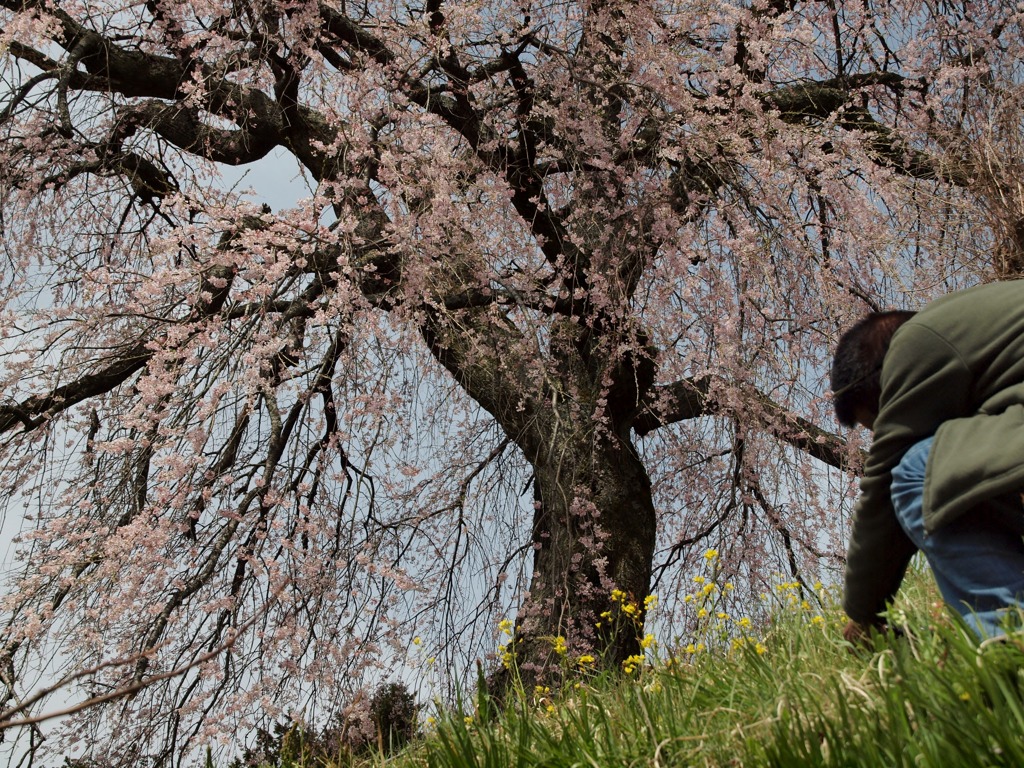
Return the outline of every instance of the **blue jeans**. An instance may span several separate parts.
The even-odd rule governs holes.
[[[970,627],[982,638],[1005,634],[1009,609],[1024,608],[1024,509],[1019,495],[996,498],[979,505],[952,522],[931,533],[925,533],[922,506],[926,464],[933,440],[930,436],[911,447],[893,473],[891,493],[896,515],[904,531],[926,557],[945,602],[958,611]]]

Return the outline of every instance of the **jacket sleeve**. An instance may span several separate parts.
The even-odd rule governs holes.
[[[972,382],[971,372],[953,346],[925,326],[911,320],[895,334],[884,362],[879,413],[874,426],[874,436],[861,483],[861,496],[855,509],[846,565],[844,608],[850,619],[869,624],[896,594],[910,559],[916,550],[899,525],[891,500],[892,472],[910,447],[934,433],[943,421],[965,415],[969,407]]]

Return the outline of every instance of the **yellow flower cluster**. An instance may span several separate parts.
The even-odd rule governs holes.
[[[810,591],[802,582],[795,580],[785,580],[775,585],[774,590],[781,599],[783,605],[805,615],[810,615],[809,624],[815,627],[826,628],[827,620],[819,613],[814,613],[815,608],[806,597]],[[825,602],[830,590],[819,581],[813,584],[812,588],[820,602]],[[767,595],[762,595],[762,599],[768,599]]]
[[[628,599],[626,593],[619,589],[616,589],[611,592],[610,597],[612,602],[618,604],[620,612],[635,622],[640,620],[641,610],[637,603]],[[611,612],[604,612],[601,617],[611,617]],[[645,598],[645,605],[647,599]]]
[[[680,648],[686,657],[713,649],[722,650],[738,650],[745,647],[752,647],[759,654],[767,653],[767,648],[762,642],[750,636],[755,624],[749,616],[734,617],[726,609],[727,596],[736,589],[731,582],[720,580],[720,551],[713,548],[705,551],[703,555],[703,563],[706,569],[704,574],[695,575],[692,579],[695,588],[683,598],[684,604],[692,606],[695,623],[693,634],[687,641],[680,641]]]
[[[498,628],[502,635],[508,638],[507,642],[501,643],[498,649],[498,657],[502,665],[505,669],[512,670],[515,662],[515,649],[514,626],[513,622],[507,618],[499,622]]]
[[[622,589],[613,589],[610,594],[610,599],[614,606],[613,610],[608,610],[601,613],[598,622],[594,625],[599,629],[615,629],[621,626],[620,622],[623,617],[638,630],[642,627],[645,613],[649,613],[656,608],[658,600],[656,595],[648,595],[639,603],[631,599]]]
[[[565,656],[568,650],[565,636],[557,636],[553,641],[553,648],[555,653],[560,656]]]
[[[653,594],[647,595],[642,601],[642,610],[638,603],[627,599],[627,595],[621,590],[613,590],[610,595],[612,602],[618,604],[620,614],[628,619],[636,630],[642,630],[644,615],[653,612],[658,604],[658,597]],[[627,674],[632,674],[643,667],[647,663],[646,652],[653,651],[657,644],[654,635],[648,633],[642,637],[638,637],[640,646],[644,653],[631,655],[622,664],[623,671]],[[607,621],[613,618],[611,611],[601,615],[603,620]]]
[[[623,663],[623,671],[627,674],[633,674],[637,669],[641,668],[646,660],[644,655],[630,655]]]
[[[546,714],[551,715],[556,714],[556,708],[554,700],[551,695],[551,687],[544,685],[535,685],[533,692],[533,703],[535,707],[542,708]]]

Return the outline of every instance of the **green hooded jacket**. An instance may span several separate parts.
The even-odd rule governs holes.
[[[934,433],[935,440],[928,460],[923,505],[926,534],[1000,496],[1024,490],[1024,280],[987,284],[951,294],[929,304],[895,332],[881,371],[882,394],[872,444],[866,462],[847,555],[844,609],[852,620],[870,624],[897,592],[915,548],[899,526],[890,498],[891,473],[911,446]]]

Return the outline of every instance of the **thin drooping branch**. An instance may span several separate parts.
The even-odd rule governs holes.
[[[80,680],[86,679],[107,668],[126,666],[144,658],[144,654],[138,654],[130,658],[112,660],[89,668],[77,670],[54,683],[39,689],[12,707],[0,712],[0,732],[6,729],[23,727],[70,715],[95,706],[130,696],[158,682],[179,677],[225,653],[229,653],[240,637],[262,619],[283,591],[282,587],[268,601],[263,608],[234,630],[229,637],[210,650],[168,671],[136,679],[131,683],[89,698],[61,709],[12,720],[17,715],[26,711],[38,702]]]

